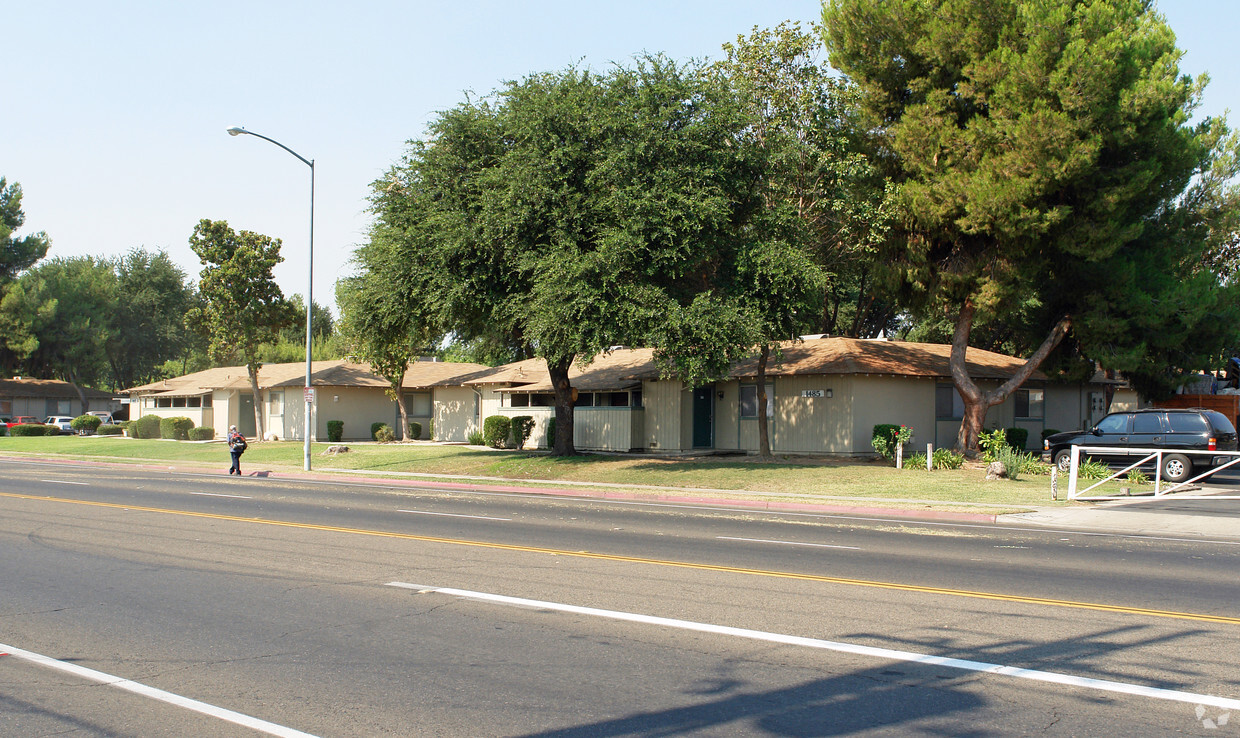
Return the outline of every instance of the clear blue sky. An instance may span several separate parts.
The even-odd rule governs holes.
[[[52,240],[51,256],[116,256],[136,247],[165,250],[195,281],[201,266],[186,242],[197,220],[205,217],[282,239],[284,260],[275,275],[286,295],[306,293],[310,169],[284,151],[253,136],[229,137],[224,130],[233,124],[272,137],[316,163],[314,300],[334,308],[334,285],[367,229],[366,200],[370,184],[400,158],[408,139],[421,137],[430,118],[464,99],[465,90],[484,95],[512,79],[577,63],[600,69],[646,50],[677,58],[718,58],[721,44],[757,26],[772,27],[783,20],[817,21],[821,6],[812,0],[631,0],[611,3],[538,0],[511,2],[386,0],[273,2],[269,1],[14,2],[4,9],[6,71],[0,127],[0,175],[24,187],[25,232],[45,230]],[[1181,71],[1212,75],[1201,115],[1219,115],[1240,99],[1240,7],[1231,0],[1162,0],[1158,3],[1186,52]]]

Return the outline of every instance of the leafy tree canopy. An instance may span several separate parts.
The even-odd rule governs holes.
[[[25,215],[21,208],[22,188],[17,182],[7,186],[5,177],[0,177],[0,289],[20,273],[45,257],[51,244],[45,233],[39,232],[18,238],[13,234],[24,225]]]

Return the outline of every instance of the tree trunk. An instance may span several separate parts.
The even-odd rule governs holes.
[[[1014,375],[996,389],[983,393],[968,374],[966,362],[969,335],[974,317],[975,307],[971,300],[966,300],[958,316],[953,338],[950,366],[953,382],[964,403],[963,417],[955,445],[956,450],[971,457],[978,454],[978,435],[984,427],[986,414],[989,408],[1004,401],[1025,382],[1063,338],[1071,327],[1071,316],[1065,316],[1060,319],[1037,349]]]
[[[572,363],[572,357],[569,358],[548,363],[548,370],[554,391],[555,413],[555,438],[553,456],[576,456],[574,440],[574,397],[568,373]]]
[[[252,365],[247,365],[247,370],[250,380],[253,396],[254,409],[256,429],[256,438],[253,440],[265,440],[265,430],[263,421],[262,402],[258,382],[258,370],[260,365]]]
[[[768,400],[766,392],[766,370],[770,352],[770,345],[764,344],[761,349],[758,366],[757,379],[757,412],[759,435],[759,457],[763,459],[769,459],[773,457],[770,446],[768,418],[766,412]]]
[[[81,404],[82,410],[81,414],[85,414],[89,410],[88,401],[86,398],[84,393],[76,379],[76,374],[70,375],[70,383],[74,390],[78,395]]]
[[[389,382],[389,388],[388,392],[389,396],[395,400],[398,410],[400,427],[397,432],[396,435],[399,440],[408,440],[408,433],[409,425],[407,408],[405,402],[405,397],[401,391],[403,383],[404,371],[402,371],[399,376],[392,376],[386,377]]]

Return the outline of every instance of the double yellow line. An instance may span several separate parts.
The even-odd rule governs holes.
[[[995,593],[798,573],[600,553],[480,541],[278,520],[73,499],[0,492],[0,497],[24,500],[51,502],[234,522],[257,524],[295,529],[320,531],[520,552],[548,554],[579,558],[660,566],[855,586],[1036,605],[1070,608],[1233,625],[1240,625],[1240,618],[1214,615]]]

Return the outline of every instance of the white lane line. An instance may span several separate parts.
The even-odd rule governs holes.
[[[767,539],[757,539],[736,537],[718,536],[716,538],[720,540],[728,540],[742,542],[765,543],[795,546],[814,547],[853,550],[861,550],[859,547],[851,546],[824,544]]]
[[[466,518],[490,520],[503,521],[511,521],[511,518],[494,517],[486,516],[462,514],[454,514],[439,512],[423,511],[417,510],[399,509],[398,512],[413,514],[437,516]]]
[[[45,483],[62,484],[75,485],[88,486],[89,483],[73,481],[62,480],[46,479],[39,480]]]
[[[668,618],[520,598],[442,587],[427,586],[401,582],[388,582],[387,586],[409,589],[422,593],[438,593],[462,598],[535,609],[550,610],[743,638],[833,651],[883,659],[933,665],[1095,690],[1236,710],[1240,710],[1240,699],[1236,699],[1133,684],[940,656],[796,636]]]
[[[252,497],[248,496],[230,494],[195,492],[190,492],[191,495],[207,496],[228,498],[245,499],[252,499]]]
[[[310,734],[152,687],[116,676],[13,647],[0,643],[0,654],[4,653],[26,661],[67,673],[98,683],[114,687],[259,731],[267,734],[284,738],[316,738]]]

